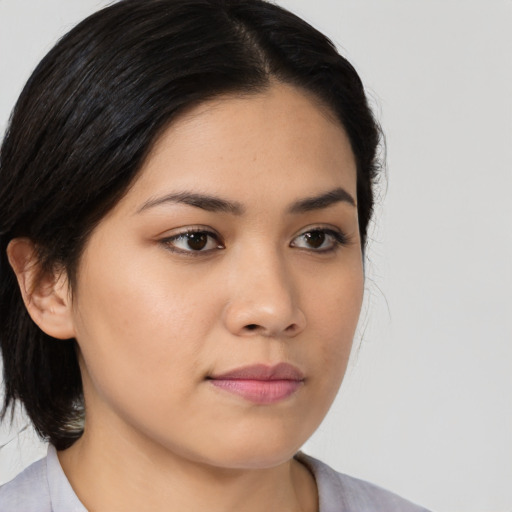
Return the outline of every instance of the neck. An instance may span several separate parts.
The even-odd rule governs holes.
[[[257,512],[269,510],[279,510],[283,512],[314,512],[318,509],[316,485],[313,477],[305,467],[294,459],[264,469],[222,468],[200,461],[195,461],[143,439],[139,439],[115,429],[115,435],[111,437],[105,429],[94,430],[86,428],[83,437],[67,450],[58,454],[64,471],[77,495],[89,512],[148,510],[153,512],[203,510],[211,512],[228,512],[232,511]]]

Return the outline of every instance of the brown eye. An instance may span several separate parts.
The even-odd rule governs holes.
[[[311,231],[303,235],[305,240],[306,244],[315,249],[320,248],[324,243],[326,238],[326,234],[321,231]]]
[[[208,242],[208,234],[204,232],[198,233],[188,233],[186,236],[187,240],[187,244],[190,249],[197,251],[203,250],[206,246]]]
[[[216,249],[222,249],[223,247],[219,240],[218,236],[214,233],[207,231],[188,231],[163,239],[162,243],[173,252],[193,254],[196,253],[206,253]]]
[[[313,229],[304,232],[293,239],[290,246],[301,249],[305,249],[320,253],[326,253],[334,250],[347,243],[347,237],[342,233],[332,229],[319,229]]]

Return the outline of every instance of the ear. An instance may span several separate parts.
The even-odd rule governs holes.
[[[47,272],[43,273],[37,256],[37,252],[33,242],[26,238],[17,238],[8,243],[7,254],[10,264],[15,272],[24,302],[29,314],[34,322],[47,334],[57,339],[67,339],[75,337],[71,295],[66,271]]]

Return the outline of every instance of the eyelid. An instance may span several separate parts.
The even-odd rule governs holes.
[[[327,253],[335,251],[337,249],[350,243],[350,237],[341,229],[333,226],[317,225],[313,225],[303,229],[296,235],[295,235],[289,245],[298,249],[309,251],[315,253]],[[297,247],[293,244],[295,240],[311,232],[321,232],[333,238],[334,240],[332,247],[316,249],[314,248]]]
[[[209,226],[205,225],[197,224],[199,225],[187,225],[180,227],[172,229],[168,229],[158,236],[159,238],[164,239],[169,239],[190,233],[205,233],[210,234],[215,237],[219,239],[221,238],[220,234],[214,229]]]
[[[206,226],[190,226],[186,227],[180,228],[159,239],[159,243],[165,246],[168,251],[182,255],[194,257],[203,256],[224,248],[224,245],[220,236],[215,230]],[[193,233],[203,233],[217,242],[217,246],[215,248],[204,250],[190,250],[182,249],[172,245],[172,243],[180,238]]]

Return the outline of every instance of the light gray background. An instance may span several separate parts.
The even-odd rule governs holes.
[[[342,471],[377,483],[439,512],[497,512],[512,511],[512,271],[512,0],[283,0],[278,3],[298,13],[333,38],[342,52],[354,63],[367,86],[387,136],[388,176],[377,212],[380,219],[372,229],[366,303],[356,350],[344,386],[326,421],[304,449]],[[30,71],[58,38],[86,15],[108,2],[93,0],[0,0],[0,129],[3,133],[10,111]],[[6,481],[45,451],[28,428],[0,451],[0,481]],[[16,435],[4,425],[0,431],[0,445]],[[17,429],[25,424],[23,417],[17,418]]]

